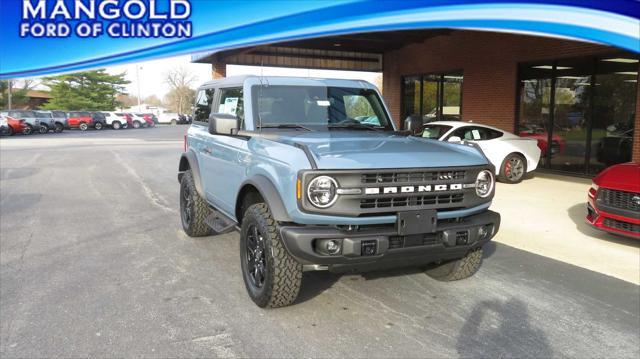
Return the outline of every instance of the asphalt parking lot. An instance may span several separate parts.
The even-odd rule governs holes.
[[[194,239],[185,236],[180,225],[176,171],[186,125],[151,129],[79,133],[72,130],[58,135],[2,138],[0,142],[0,357],[220,357],[553,357],[640,357],[640,287],[635,284],[497,242],[486,247],[484,265],[473,278],[455,283],[440,283],[413,269],[343,276],[322,272],[307,272],[297,305],[274,310],[259,309],[246,294],[240,271],[237,233]]]

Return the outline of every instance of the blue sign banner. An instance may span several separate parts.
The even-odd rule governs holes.
[[[387,1],[355,0],[321,1],[210,0],[0,0],[0,78],[28,77],[107,66],[125,62],[144,61],[162,57],[217,51],[284,41],[361,32],[442,28],[502,31],[568,38],[605,44],[640,53],[640,2],[632,0],[582,1],[575,0],[503,1],[460,0],[446,1]]]

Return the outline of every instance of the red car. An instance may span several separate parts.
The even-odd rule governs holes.
[[[76,111],[74,112],[69,112],[67,115],[67,122],[66,127],[70,129],[77,128],[85,132],[92,124],[93,120],[91,113],[85,112]]]
[[[594,178],[592,186],[588,193],[587,214],[586,221],[597,229],[633,238],[640,239],[640,163],[629,162],[612,166],[604,170]]]
[[[543,159],[546,155],[548,147],[548,133],[544,132],[535,132],[526,130],[518,132],[520,137],[526,137],[536,139],[538,142],[538,146],[541,150],[541,156]],[[552,135],[551,153],[552,155],[564,152],[565,145],[565,141],[561,137],[557,135]]]
[[[147,125],[147,127],[153,127],[155,126],[155,122],[153,120],[153,115],[151,114],[142,114],[143,118],[145,121]]]
[[[3,119],[6,120],[6,127],[5,129],[3,125],[3,130],[10,136],[11,136],[17,133],[23,133],[27,127],[25,120],[19,120],[9,116],[3,116]]]

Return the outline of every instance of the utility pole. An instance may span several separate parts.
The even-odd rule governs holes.
[[[138,112],[142,112],[141,107],[140,85],[140,82],[139,69],[142,67],[137,65],[136,64],[136,68],[137,86],[137,96]]]
[[[12,80],[7,80],[8,82],[8,109],[11,110],[12,108]]]

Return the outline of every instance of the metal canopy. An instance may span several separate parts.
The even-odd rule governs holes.
[[[244,65],[307,68],[381,72],[383,65],[382,61],[384,52],[401,48],[412,43],[420,43],[431,37],[447,35],[454,31],[447,29],[435,30],[413,30],[352,34],[295,41],[215,52],[191,56],[193,62],[214,64],[220,62],[227,64]]]

